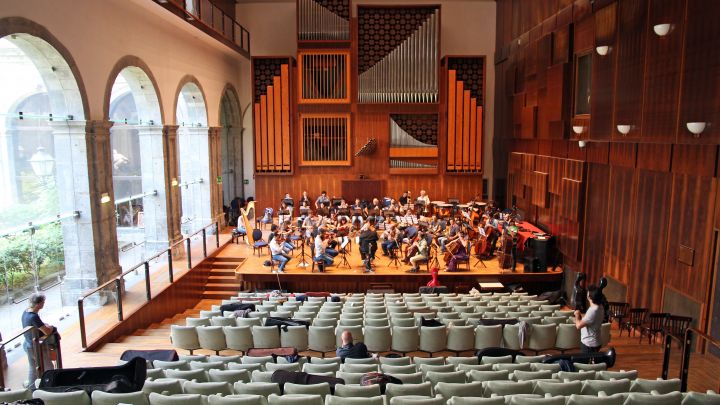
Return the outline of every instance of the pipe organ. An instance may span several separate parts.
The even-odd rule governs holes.
[[[358,52],[359,66],[358,89],[358,103],[437,103],[438,95],[439,29],[439,7],[388,8],[364,7],[358,7]]]
[[[482,91],[483,87],[484,57],[446,57],[443,61],[446,66],[447,74],[447,171],[459,173],[477,173],[482,171],[483,107]]]
[[[293,106],[291,99],[291,93],[292,82],[290,72],[294,62],[291,58],[253,58],[254,96],[253,112],[255,155],[255,171],[259,173],[288,173],[292,171],[292,145],[291,138]]]
[[[434,198],[442,201],[450,196],[470,199],[482,191],[482,166],[484,111],[484,56],[461,55],[441,56],[441,6],[424,4],[354,5],[348,0],[297,0],[297,54],[290,56],[262,56],[253,58],[253,129],[257,201],[275,202],[288,192],[294,195],[306,190],[312,195],[324,190],[337,195],[341,183],[358,179],[382,185],[381,189],[393,195],[421,183]],[[363,190],[370,195],[379,195],[381,191]]]
[[[299,0],[297,5],[298,15],[298,40],[313,40],[317,41],[350,40],[350,29],[349,25],[350,11],[349,1],[339,0]]]

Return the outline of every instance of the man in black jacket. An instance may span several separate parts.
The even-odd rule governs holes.
[[[372,272],[372,261],[374,260],[377,247],[378,236],[375,227],[375,218],[369,217],[367,222],[360,231],[359,240],[359,244],[361,255],[365,268],[365,272]]]

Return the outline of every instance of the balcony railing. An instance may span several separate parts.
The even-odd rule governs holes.
[[[197,27],[245,56],[250,57],[250,33],[241,25],[235,21],[234,17],[227,14],[215,5],[209,0],[152,0],[156,3],[184,18]]]

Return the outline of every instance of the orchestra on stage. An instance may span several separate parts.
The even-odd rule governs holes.
[[[451,272],[469,270],[471,256],[476,259],[475,265],[486,267],[485,262],[496,257],[501,268],[515,270],[529,239],[547,240],[551,236],[529,223],[520,221],[521,217],[516,210],[501,210],[492,202],[483,202],[479,195],[465,204],[454,198],[447,201],[432,201],[424,189],[414,199],[410,191],[403,192],[397,200],[389,197],[366,200],[356,199],[351,203],[342,198],[330,198],[325,191],[313,200],[305,190],[297,201],[287,193],[281,201],[277,213],[278,222],[274,223],[272,208],[266,208],[263,217],[255,218],[254,201],[243,209],[236,233],[246,235],[254,218],[258,224],[271,224],[267,241],[273,268],[277,265],[277,272],[283,273],[287,263],[294,259],[299,260],[298,267],[311,267],[321,272],[332,266],[339,268],[351,268],[347,258],[355,242],[362,257],[363,270],[368,273],[374,272],[377,256],[381,255],[389,259],[388,266],[399,267],[401,261],[410,267],[406,271],[410,273],[429,272],[432,267]]]

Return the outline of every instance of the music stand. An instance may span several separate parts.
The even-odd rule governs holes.
[[[390,210],[383,210],[383,216],[388,219],[394,217],[395,214],[394,211]]]
[[[475,255],[477,262],[472,266],[474,267],[480,264],[485,268],[487,268],[487,266],[484,261],[482,257],[482,255],[478,254]]]
[[[400,253],[400,247],[397,242],[397,239],[394,240],[394,245],[391,249],[391,253],[392,255],[390,261],[387,266],[389,267],[392,266],[396,268],[400,267],[399,259]],[[397,250],[397,254],[393,253]]]
[[[347,252],[346,248],[342,247],[339,251],[340,259],[340,263],[335,267],[340,268],[342,267],[350,269],[352,268],[350,264],[347,259]]]
[[[301,242],[302,240],[301,248],[301,252],[296,256],[301,260],[297,267],[307,267],[310,265],[306,258],[308,256],[305,251],[306,242],[306,238],[303,232],[301,230]]]
[[[308,216],[310,211],[310,209],[306,207],[301,207],[299,210],[301,216]]]
[[[287,206],[294,206],[294,202],[292,198],[285,198],[281,201]]]
[[[341,198],[333,197],[331,204],[331,205],[335,207],[340,205],[342,201],[342,199]]]

